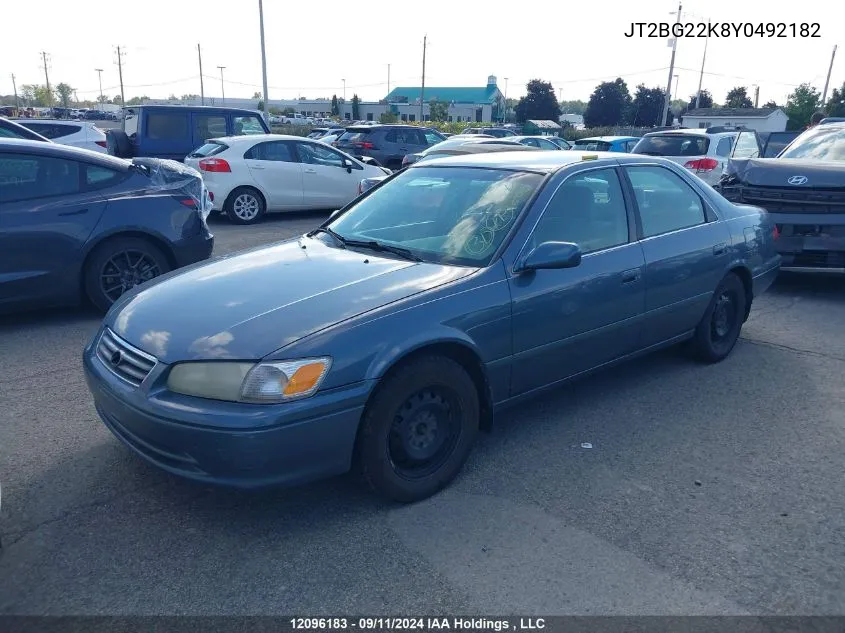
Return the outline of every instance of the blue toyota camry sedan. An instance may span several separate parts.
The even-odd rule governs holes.
[[[427,497],[448,484],[460,471],[480,430],[488,430],[500,409],[591,371],[682,341],[703,362],[718,362],[731,354],[755,297],[766,290],[778,272],[777,231],[764,210],[732,204],[682,167],[661,158],[559,151],[498,153],[446,158],[418,164],[388,178],[309,233],[284,242],[203,263],[144,284],[117,300],[84,353],[84,368],[99,416],[116,437],[141,457],[172,473],[201,481],[246,487],[298,483],[358,469],[377,492],[405,503]]]

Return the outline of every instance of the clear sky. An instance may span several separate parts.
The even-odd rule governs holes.
[[[388,63],[391,67],[391,86],[420,84],[423,35],[427,35],[426,84],[431,86],[484,85],[489,74],[497,76],[502,90],[508,77],[508,98],[522,95],[526,81],[537,77],[551,82],[562,99],[587,99],[598,82],[623,76],[632,91],[638,83],[666,88],[671,51],[664,38],[625,38],[632,22],[675,21],[676,0],[616,0],[533,2],[385,2],[381,0],[322,0],[318,2],[264,0],[264,11],[269,91],[270,98],[325,97],[342,93],[345,78],[347,99],[357,92],[363,100],[380,99],[387,93]],[[77,89],[80,100],[98,96],[97,68],[102,68],[103,89],[110,97],[119,93],[115,46],[124,47],[125,98],[143,95],[156,98],[200,92],[197,45],[201,44],[206,96],[220,96],[220,65],[225,66],[226,96],[250,97],[262,89],[258,0],[162,0],[87,2],[48,0],[33,2],[2,1],[3,24],[0,39],[0,94],[12,94],[12,72],[20,85],[45,82],[40,51],[47,51],[51,85],[64,81]],[[720,103],[735,85],[760,86],[760,105],[773,98],[781,104],[796,84],[811,81],[821,92],[834,44],[839,45],[830,88],[841,86],[845,78],[845,1],[826,0],[801,3],[775,0],[687,0],[682,8],[683,21],[819,23],[820,38],[710,38],[703,84]],[[677,52],[678,95],[687,99],[697,87],[705,40],[681,38]]]

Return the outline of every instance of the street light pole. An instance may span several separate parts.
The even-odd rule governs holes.
[[[835,56],[838,46],[834,45],[830,63],[829,68],[825,82],[823,93],[821,101],[821,105],[824,106],[826,100],[829,83]]]
[[[217,68],[220,70],[221,84],[222,103],[225,104],[225,92],[223,74],[223,70],[227,67],[218,65]]]
[[[665,100],[661,122],[661,126],[665,126],[667,121],[668,114],[671,97],[671,85],[674,72],[674,67],[676,52],[678,38],[673,36],[672,51],[669,72],[666,91]],[[676,25],[680,22],[682,6],[679,2],[679,5],[676,17]]]
[[[708,43],[709,41],[709,31],[710,21],[708,18],[708,36],[705,40],[704,52],[703,53],[698,89],[696,95],[696,100],[695,105],[696,109],[699,108],[701,91],[702,87],[703,77]]]
[[[100,103],[104,102],[103,96],[102,85],[101,72],[102,74],[103,70],[98,68],[94,70],[98,73],[99,86],[100,98]]]
[[[259,8],[260,32],[261,53],[262,61],[263,87],[263,111],[265,119],[268,119],[268,86],[267,75],[266,54],[264,29],[263,2],[262,0],[258,0]]]

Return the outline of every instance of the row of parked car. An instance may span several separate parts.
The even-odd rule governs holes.
[[[0,136],[19,136],[37,141],[28,145],[4,144],[0,158],[1,241],[3,290],[0,305],[74,302],[85,296],[102,308],[135,284],[173,268],[209,256],[212,243],[205,221],[209,213],[220,212],[241,225],[259,222],[267,212],[309,209],[339,209],[394,177],[392,173],[441,157],[498,152],[547,152],[512,133],[497,137],[472,131],[447,138],[433,130],[409,126],[375,125],[344,128],[331,145],[318,138],[270,134],[260,115],[247,111],[179,111],[174,119],[165,107],[138,107],[124,129],[109,133],[108,149],[120,156],[107,156],[100,141],[92,152],[83,144],[74,153],[33,130],[45,121],[17,123],[0,118]],[[830,121],[804,133],[774,159],[761,158],[766,150],[757,134],[748,130],[664,130],[643,136],[632,149],[639,155],[668,158],[731,199],[767,209],[777,222],[785,269],[845,272],[845,123]],[[202,137],[203,142],[183,155],[176,153]],[[34,242],[53,244],[47,249],[33,247]]]

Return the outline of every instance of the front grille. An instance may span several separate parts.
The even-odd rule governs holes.
[[[104,328],[97,345],[97,356],[106,368],[110,370],[113,374],[136,387],[140,385],[153,369],[157,362],[156,358],[134,347],[112,332],[109,328]]]
[[[771,212],[792,213],[845,213],[845,190],[826,190],[772,187],[754,187],[742,186],[735,189],[731,186],[731,194],[735,194],[737,189],[742,202],[763,207]]]

